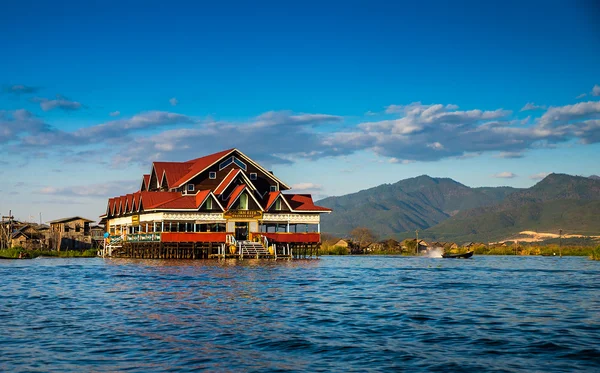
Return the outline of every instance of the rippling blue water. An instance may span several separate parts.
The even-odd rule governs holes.
[[[286,262],[248,261],[144,261],[89,259],[38,259],[26,261],[0,261],[0,371],[98,371],[307,371],[538,371],[543,372],[598,371],[600,366],[600,263],[581,258],[527,257],[477,257],[472,260],[372,257],[324,257],[320,260]]]

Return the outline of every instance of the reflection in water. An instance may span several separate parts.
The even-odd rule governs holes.
[[[413,371],[508,371],[536,369],[540,371],[593,371],[600,363],[600,298],[600,263],[578,258],[479,257],[465,261],[396,257],[328,257],[311,261],[194,261],[71,259],[0,262],[0,325],[0,371],[161,371],[169,369],[223,371],[274,370],[309,371],[386,371],[402,369]]]

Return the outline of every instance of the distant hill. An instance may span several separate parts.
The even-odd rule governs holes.
[[[493,241],[503,239],[518,232],[526,230],[558,233],[561,228],[565,233],[582,234],[598,234],[600,227],[600,180],[562,174],[551,174],[534,186],[511,194],[503,201],[495,205],[481,207],[463,211],[433,227],[422,232],[422,237],[437,240],[447,240],[460,242],[469,241]]]
[[[588,177],[591,179],[598,180],[600,180],[600,176],[594,175],[592,175]]]
[[[406,179],[393,184],[385,184],[355,193],[337,197],[330,197],[319,201],[319,205],[332,208],[334,213],[322,216],[322,231],[345,237],[353,228],[361,226],[370,228],[381,238],[398,236],[399,233],[419,229],[426,229],[446,220],[461,211],[496,204],[519,189],[507,187],[489,188],[471,188],[448,178],[434,178],[425,175],[414,178]]]

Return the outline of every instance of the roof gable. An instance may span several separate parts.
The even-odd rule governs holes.
[[[71,217],[59,219],[53,220],[47,222],[51,224],[56,223],[66,223],[75,220],[82,220],[86,222],[93,222],[93,220],[86,219],[79,216],[75,216]]]
[[[225,190],[240,172],[242,172],[241,169],[232,169],[215,189],[214,192],[217,196],[218,195],[222,194]]]
[[[143,191],[148,190],[150,180],[150,176],[152,176],[148,174],[144,174],[142,179],[141,188],[140,186],[140,191]]]
[[[269,192],[266,197],[265,210],[265,211],[269,211],[275,204],[278,199],[280,199],[285,203],[289,210],[292,210],[291,206],[283,196],[283,194],[279,191],[275,191],[273,192]]]
[[[205,190],[205,191],[198,192],[196,195],[196,203],[197,209],[200,209],[206,202],[209,198],[213,200],[222,211],[224,211],[224,209],[214,194],[209,190]]]
[[[260,209],[261,211],[265,211],[264,210],[260,203],[250,191],[246,184],[242,184],[237,186],[236,187],[231,194],[229,198],[229,200],[226,207],[226,210],[229,210],[236,201],[237,201],[244,191],[246,191],[249,196],[254,200],[256,204]]]
[[[190,180],[227,155],[236,149],[230,149],[216,153],[192,160],[186,162],[193,165],[189,169],[189,171],[179,178],[171,187],[176,188],[181,186]]]
[[[280,190],[283,190],[290,189],[292,188],[278,178],[271,172],[265,169],[260,165],[247,156],[239,150],[238,149],[234,149],[243,160],[250,163],[258,169],[262,171],[263,174],[275,181],[280,185]]]

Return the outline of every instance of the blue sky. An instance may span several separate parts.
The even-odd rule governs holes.
[[[11,209],[19,219],[48,219],[79,214],[93,219],[103,212],[107,197],[132,191],[154,160],[184,160],[235,146],[269,167],[297,191],[313,193],[317,197],[344,194],[422,174],[450,177],[469,186],[531,186],[546,173],[600,174],[597,160],[600,148],[600,13],[592,1],[419,3],[364,1],[330,2],[193,2],[88,2],[4,1],[0,18],[0,40],[3,46],[0,61],[0,179],[0,214]]]

